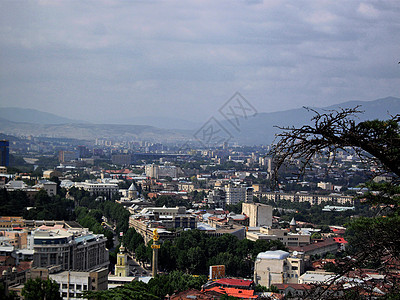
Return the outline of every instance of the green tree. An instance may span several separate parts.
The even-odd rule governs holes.
[[[49,279],[45,280],[39,278],[34,279],[28,279],[24,286],[22,292],[22,296],[27,300],[51,299],[53,300],[62,299],[59,291],[59,287],[56,282]]]
[[[400,190],[399,186],[400,178],[400,132],[399,127],[400,115],[396,115],[389,120],[375,120],[356,123],[353,117],[360,112],[357,107],[353,109],[345,109],[323,113],[312,110],[315,114],[312,120],[313,125],[305,125],[299,128],[291,127],[284,128],[283,132],[278,135],[278,140],[271,153],[274,157],[276,178],[280,167],[286,164],[293,164],[300,161],[300,166],[299,174],[304,173],[307,168],[311,168],[313,160],[316,156],[328,155],[331,164],[335,161],[337,152],[353,150],[365,164],[376,167],[376,175],[384,173],[391,175],[393,179],[390,183],[377,183],[370,182],[365,185],[371,191],[364,196],[367,200],[367,205],[378,206],[377,214],[372,217],[360,217],[351,221],[346,232],[346,237],[349,242],[349,252],[351,256],[339,261],[337,267],[338,276],[343,275],[349,271],[369,267],[375,268],[384,274],[389,288],[389,295],[400,295],[400,279],[390,271],[393,261],[400,261]]]

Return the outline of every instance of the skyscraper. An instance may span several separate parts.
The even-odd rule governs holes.
[[[7,140],[0,140],[0,166],[9,166],[9,141]]]

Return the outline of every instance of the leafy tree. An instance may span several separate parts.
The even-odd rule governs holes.
[[[49,279],[43,281],[40,277],[35,279],[28,279],[24,286],[22,291],[22,295],[26,300],[51,299],[57,300],[62,298],[59,291],[59,287],[56,282]]]
[[[378,207],[377,214],[371,218],[363,217],[357,218],[349,223],[346,236],[349,242],[349,253],[352,255],[338,262],[337,271],[339,275],[343,275],[352,270],[369,267],[375,268],[384,274],[389,291],[388,296],[400,294],[400,279],[391,272],[394,262],[400,260],[400,186],[400,131],[399,127],[400,115],[396,115],[389,120],[375,120],[356,123],[353,117],[360,112],[357,107],[352,109],[344,109],[322,113],[312,110],[316,114],[312,119],[314,125],[305,125],[299,128],[286,127],[282,133],[278,134],[278,141],[270,153],[274,155],[275,169],[275,176],[277,176],[279,168],[287,163],[291,164],[300,161],[300,174],[304,173],[307,168],[311,168],[313,159],[317,156],[328,155],[332,164],[335,160],[338,151],[352,151],[357,154],[362,161],[377,170],[375,174],[387,173],[394,179],[389,183],[367,183],[366,186],[370,192],[364,196],[367,204]]]

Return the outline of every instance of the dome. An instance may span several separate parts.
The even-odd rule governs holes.
[[[128,190],[129,191],[136,191],[137,190],[134,184],[132,183]]]
[[[276,250],[274,251],[270,251],[262,252],[257,255],[257,259],[269,259],[282,260],[286,258],[290,255],[289,252],[284,251],[280,250]]]
[[[292,226],[296,226],[296,222],[294,218],[295,217],[293,217],[289,225]]]

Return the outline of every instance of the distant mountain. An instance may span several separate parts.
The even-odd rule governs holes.
[[[59,124],[84,123],[88,123],[80,120],[75,120],[63,117],[50,113],[40,111],[35,109],[31,109],[11,107],[0,107],[0,118],[11,121],[16,122],[20,122],[36,124]]]
[[[157,116],[153,116],[149,117],[143,116],[144,117],[121,118],[117,120],[113,119],[107,120],[107,123],[114,124],[137,125],[146,125],[166,129],[174,129],[189,130],[193,130],[200,127],[203,124],[181,119],[169,117]]]
[[[137,140],[143,140],[153,142],[185,142],[189,135],[184,133],[183,131],[175,131],[156,128],[151,126],[141,125],[126,125],[104,124],[38,124],[15,122],[0,118],[0,132],[15,136],[29,136],[27,135],[58,138],[69,138],[85,140],[95,140],[96,138],[116,141]]]
[[[313,117],[314,113],[303,108],[270,113],[259,113],[255,116],[251,117],[246,120],[241,117],[238,131],[227,121],[222,122],[223,126],[231,133],[233,137],[232,141],[244,145],[258,145],[262,144],[267,145],[273,142],[275,136],[280,130],[274,126],[282,127],[299,126],[310,123],[310,119]],[[359,105],[359,109],[365,112],[357,116],[359,121],[374,119],[389,119],[390,115],[394,115],[400,112],[400,98],[390,97],[379,99],[372,101],[351,101],[322,108],[313,108],[320,112],[324,110],[333,110],[341,108],[353,108]]]
[[[77,121],[30,109],[0,108],[0,132],[16,136],[27,135],[92,140],[97,138],[119,140],[141,140],[168,143],[182,143],[195,140],[195,132],[202,127],[198,124],[166,117],[162,118],[154,117],[152,121],[147,118],[137,118],[130,121],[139,124],[145,121],[149,124],[157,124],[159,128],[147,125],[90,124],[81,124]],[[255,116],[247,119],[240,118],[238,129],[234,128],[227,120],[221,121],[222,126],[233,136],[231,141],[242,145],[267,145],[272,143],[276,134],[280,131],[276,126],[282,127],[299,126],[309,123],[314,113],[303,108],[270,113],[259,113]],[[313,108],[319,111],[355,107],[359,105],[364,112],[357,117],[359,121],[371,119],[389,119],[391,115],[400,114],[400,98],[388,97],[371,101],[351,101],[323,108]]]

